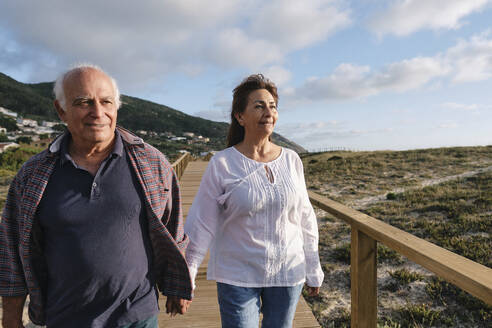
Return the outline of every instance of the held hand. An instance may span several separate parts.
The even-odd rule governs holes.
[[[305,288],[307,292],[309,297],[317,296],[319,294],[320,288],[321,287],[311,287],[307,285],[305,285]]]
[[[192,301],[180,298],[176,296],[169,296],[167,297],[166,306],[166,313],[169,313],[171,317],[174,317],[177,313],[182,314],[186,313]]]
[[[22,296],[2,297],[2,308],[3,316],[1,321],[2,327],[7,328],[24,328],[22,320],[23,309],[27,294]]]
[[[16,320],[9,320],[3,319],[2,322],[2,327],[5,328],[24,328],[22,321]]]

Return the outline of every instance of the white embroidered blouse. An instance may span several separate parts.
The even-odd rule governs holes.
[[[318,232],[316,218],[306,190],[302,163],[298,155],[292,150],[283,148],[279,157],[267,164],[247,158],[234,147],[230,147],[213,156],[204,174],[197,194],[190,209],[185,225],[185,233],[191,238],[186,253],[186,257],[194,283],[198,268],[210,246],[210,257],[208,265],[207,279],[243,287],[293,286],[305,282],[312,287],[321,287],[324,275],[320,265],[318,250]]]

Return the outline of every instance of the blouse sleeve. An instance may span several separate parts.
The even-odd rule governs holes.
[[[195,287],[195,279],[197,274],[198,268],[202,262],[214,238],[217,229],[219,213],[220,209],[217,200],[219,196],[223,193],[221,186],[216,163],[212,158],[202,178],[199,189],[196,195],[188,214],[184,227],[185,232],[188,236],[190,241],[186,251],[186,257],[194,289]]]
[[[299,175],[300,183],[300,189],[302,190],[301,219],[301,223],[303,235],[303,245],[306,262],[306,282],[309,287],[320,287],[324,278],[324,274],[322,270],[319,257],[318,246],[319,235],[316,216],[308,196],[307,190],[305,182],[304,173],[302,162],[298,156],[297,159],[297,171]]]

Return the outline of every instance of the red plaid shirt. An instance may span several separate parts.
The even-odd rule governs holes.
[[[19,171],[11,183],[0,223],[0,296],[19,296],[30,294],[29,315],[33,323],[41,325],[45,322],[44,306],[45,274],[42,269],[42,261],[34,250],[33,244],[32,231],[36,210],[59,156],[59,150],[61,138],[57,138],[47,149],[28,160]],[[131,133],[118,127],[124,143],[124,147],[144,192],[149,226],[149,234],[153,249],[153,269],[159,290],[165,295],[172,295],[191,300],[192,286],[184,253],[189,239],[184,235],[180,194],[177,179],[172,167],[162,153]]]

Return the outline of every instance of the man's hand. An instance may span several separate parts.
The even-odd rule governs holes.
[[[27,294],[23,296],[9,297],[2,297],[2,306],[3,310],[2,325],[3,328],[24,328],[22,321],[22,317],[23,309]]]
[[[321,287],[311,287],[307,285],[305,285],[305,288],[308,294],[308,296],[317,296],[319,294],[320,288]]]
[[[176,296],[167,296],[166,307],[166,313],[169,313],[171,317],[174,317],[177,313],[182,314],[186,313],[192,301],[180,298]]]

